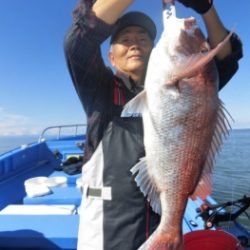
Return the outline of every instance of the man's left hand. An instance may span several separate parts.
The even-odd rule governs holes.
[[[204,14],[210,9],[213,4],[213,0],[177,0],[185,6],[189,8],[191,8],[195,11],[200,14]]]

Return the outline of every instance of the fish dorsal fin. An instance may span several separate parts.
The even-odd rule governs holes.
[[[197,196],[204,200],[207,196],[211,194],[212,190],[212,173],[214,166],[215,158],[217,154],[221,149],[222,144],[224,140],[228,136],[231,129],[230,123],[228,117],[232,119],[231,117],[224,107],[223,103],[220,100],[220,106],[217,114],[217,118],[216,125],[210,148],[205,164],[200,181],[199,182],[194,193],[193,193],[191,197],[192,199],[196,199]]]
[[[143,112],[144,110],[147,106],[147,101],[146,90],[143,90],[127,103],[124,107],[121,115],[122,117],[135,116],[140,116]]]
[[[140,159],[140,161],[131,169],[132,175],[136,175],[135,180],[137,185],[140,189],[141,191],[147,199],[151,206],[154,212],[161,214],[161,207],[159,198],[156,187],[152,181],[148,173],[147,166],[146,157],[144,157]]]
[[[178,69],[175,73],[175,79],[180,80],[184,78],[188,78],[193,76],[200,68],[204,66],[212,60],[224,46],[227,43],[231,36],[233,32],[230,32],[224,39],[223,41],[219,43],[216,47],[211,50],[207,52],[202,52],[195,54],[193,54],[187,57],[181,63],[177,68]]]

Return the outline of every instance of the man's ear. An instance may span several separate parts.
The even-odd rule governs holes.
[[[115,63],[114,56],[111,50],[110,50],[108,54],[108,57],[110,62],[113,67],[115,66]]]

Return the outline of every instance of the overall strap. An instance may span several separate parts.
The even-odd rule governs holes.
[[[117,79],[114,79],[114,83],[113,100],[113,104],[119,106],[124,106],[126,103],[126,95],[124,85],[120,83]]]

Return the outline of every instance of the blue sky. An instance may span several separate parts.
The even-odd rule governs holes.
[[[63,50],[63,41],[65,33],[72,20],[72,11],[77,1],[72,0],[0,0],[0,117],[0,135],[15,135],[40,133],[44,127],[55,125],[81,123],[85,123],[85,115],[74,89],[66,67]],[[244,46],[244,57],[240,62],[240,69],[227,86],[220,93],[220,97],[235,120],[233,128],[250,128],[250,30],[249,26],[250,0],[233,1],[223,0],[214,0],[215,5],[224,23],[230,29],[236,26],[236,31],[241,38]],[[129,9],[144,11],[150,15],[156,23],[159,35],[162,29],[161,8],[161,0],[137,0]],[[204,31],[202,19],[191,10],[184,8],[177,4],[177,15],[181,17],[195,16]],[[102,47],[103,55],[106,56],[108,47],[107,41]]]

